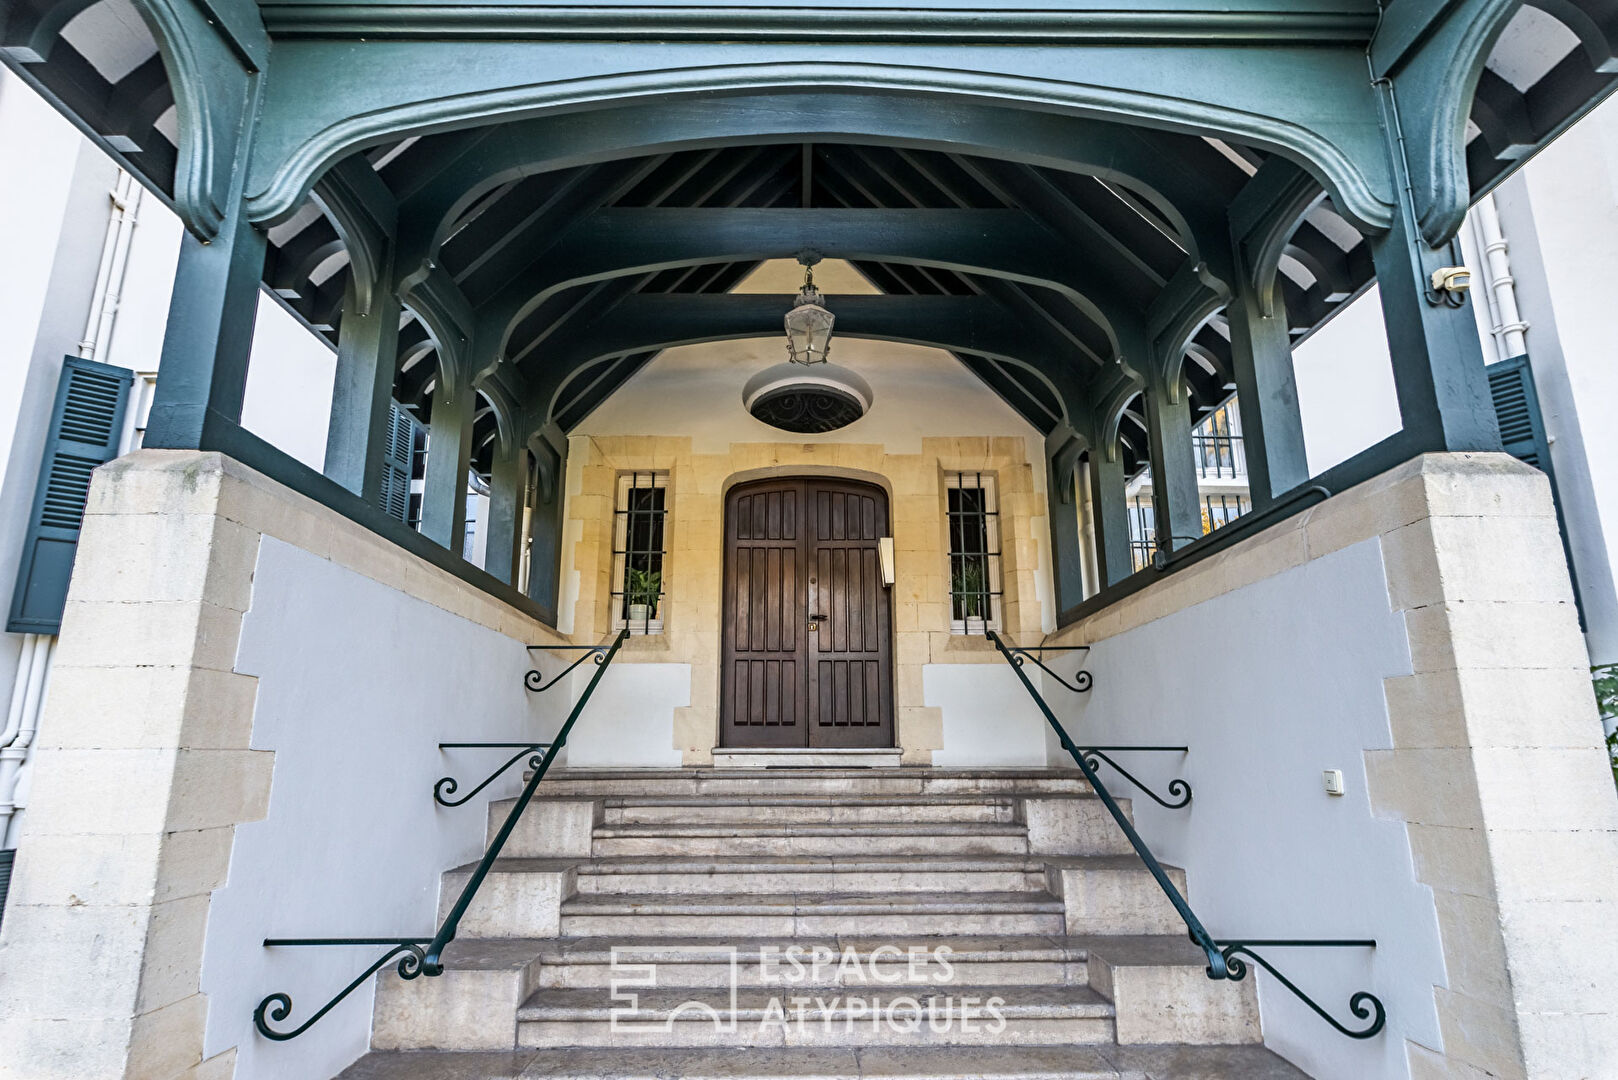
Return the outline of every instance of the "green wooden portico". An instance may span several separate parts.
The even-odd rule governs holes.
[[[1066,0],[995,12],[939,2],[924,7],[624,4],[130,0],[0,0],[0,55],[174,206],[188,226],[146,446],[221,450],[270,473],[508,599],[554,621],[566,433],[660,348],[772,333],[791,298],[727,293],[758,261],[807,253],[851,260],[886,296],[837,299],[838,333],[947,348],[1046,435],[1052,498],[1070,498],[1076,462],[1089,458],[1102,594],[1082,600],[1075,513],[1050,514],[1063,620],[1159,572],[1130,575],[1124,481],[1149,463],[1163,545],[1190,559],[1235,537],[1202,538],[1190,439],[1194,420],[1237,392],[1244,418],[1257,524],[1423,451],[1499,449],[1471,312],[1432,290],[1432,271],[1459,261],[1449,245],[1469,202],[1609,91],[1618,75],[1607,0],[1544,0],[1527,21],[1512,0],[1253,0],[1127,8]],[[1376,280],[1380,284],[1404,429],[1324,477],[1308,476],[1289,348]],[[257,292],[261,284],[340,348],[324,476],[314,474],[239,426]],[[431,421],[432,437],[419,535],[378,508],[389,402],[395,398]],[[447,548],[461,533],[467,468],[488,474],[493,491],[487,568],[469,566]],[[525,503],[534,507],[528,596],[514,591]],[[150,42],[108,13],[127,2],[139,13]]]

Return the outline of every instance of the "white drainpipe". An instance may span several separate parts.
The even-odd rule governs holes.
[[[117,314],[127,270],[129,255],[143,190],[127,172],[120,170],[114,189],[110,193],[111,209],[83,339],[79,344],[79,357],[94,360],[109,341]]]
[[[5,728],[0,733],[0,850],[14,846],[16,838],[10,835],[17,810],[18,789],[27,777],[27,765],[42,710],[56,639],[55,635],[24,634]],[[143,190],[130,174],[121,170],[109,195],[111,207],[83,337],[78,346],[79,357],[96,360],[110,341],[120,305]]]
[[[1530,325],[1520,317],[1508,255],[1508,243],[1502,232],[1495,198],[1492,192],[1475,204],[1470,215],[1479,249],[1483,256],[1483,272],[1486,285],[1485,294],[1490,314],[1491,329],[1499,359],[1508,359],[1527,353],[1525,333]]]
[[[0,735],[0,849],[14,847],[16,838],[8,836],[17,807],[17,790],[22,779],[38,724],[56,638],[52,635],[26,634],[23,639],[5,730]]]

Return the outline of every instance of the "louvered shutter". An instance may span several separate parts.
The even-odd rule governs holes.
[[[117,455],[133,375],[129,370],[69,356],[64,361],[7,625],[8,632],[56,634],[59,630],[87,497],[92,470]]]
[[[1525,355],[1488,365],[1486,372],[1505,451],[1548,474],[1552,473],[1546,429],[1532,379],[1532,372],[1529,358]]]
[[[380,505],[386,513],[408,523],[413,450],[417,420],[394,401],[390,406],[388,436],[385,443]]]
[[[14,849],[0,850],[0,924],[3,924],[3,918],[6,899],[8,893],[15,853]]]
[[[1531,363],[1527,354],[1488,365],[1485,369],[1505,451],[1520,460],[1547,473],[1550,484],[1582,629],[1586,627],[1582,600],[1550,453],[1548,435],[1533,380]]]

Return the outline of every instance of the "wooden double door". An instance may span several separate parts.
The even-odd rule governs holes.
[[[724,585],[722,615],[721,732],[727,747],[884,747],[893,745],[891,590],[882,583],[877,541],[889,534],[887,494],[878,487],[852,481],[812,478],[761,481],[733,487],[726,499]]]

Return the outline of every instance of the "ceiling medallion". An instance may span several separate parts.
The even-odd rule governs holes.
[[[852,371],[825,363],[819,364],[810,372],[800,364],[790,362],[767,369],[750,379],[743,391],[743,405],[753,417],[778,429],[800,434],[821,434],[841,429],[860,419],[870,407],[872,396],[869,385]]]

